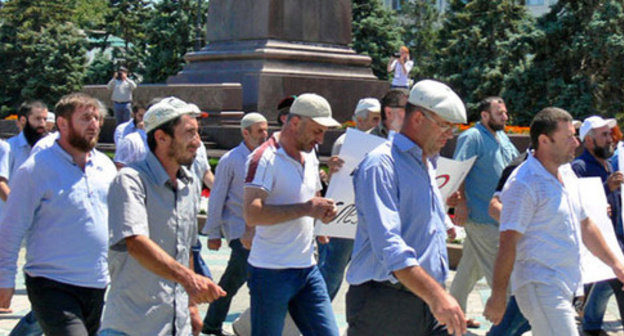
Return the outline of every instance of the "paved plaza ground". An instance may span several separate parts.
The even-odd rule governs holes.
[[[7,335],[20,318],[30,310],[22,275],[18,275],[16,293],[14,297],[12,307],[14,311],[12,314],[0,314],[0,335]],[[484,335],[489,327],[489,323],[481,315],[484,306],[490,292],[484,280],[481,280],[474,291],[470,294],[468,305],[468,317],[477,319],[483,326],[479,329],[471,329],[467,335]],[[217,281],[225,269],[229,256],[230,250],[227,246],[216,252],[209,251],[204,247],[202,254],[212,271]],[[225,328],[231,331],[231,323],[249,306],[249,298],[247,286],[243,286],[233,301],[231,309],[226,321]],[[608,331],[608,335],[624,336],[624,332],[618,320],[618,309],[613,297],[609,303],[605,326],[604,328]],[[333,304],[335,314],[342,334],[347,326],[345,314],[345,295],[348,284],[344,283]],[[24,250],[22,249],[19,260],[20,269],[24,262]],[[202,315],[206,312],[208,305],[201,305]],[[455,273],[451,271],[451,276],[447,285],[450,286],[450,282]],[[531,335],[529,332],[524,335]],[[206,239],[202,237],[202,242]]]

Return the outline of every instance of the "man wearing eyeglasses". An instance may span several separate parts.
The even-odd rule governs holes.
[[[465,109],[461,99],[447,86],[434,80],[424,80],[415,84],[409,96],[402,128],[392,139],[369,153],[353,174],[355,201],[358,217],[358,222],[351,265],[347,273],[347,280],[350,286],[347,296],[347,309],[348,335],[461,335],[467,331],[464,315],[456,300],[445,290],[444,284],[449,272],[446,245],[445,207],[435,180],[436,159],[440,150],[453,135],[454,123],[466,121]]]
[[[486,277],[487,283],[491,288],[494,262],[498,251],[499,223],[489,215],[488,210],[489,203],[503,170],[519,153],[505,133],[504,129],[508,118],[508,113],[503,99],[499,97],[488,97],[480,102],[478,108],[481,120],[475,126],[461,134],[458,139],[454,155],[455,160],[464,161],[476,155],[476,160],[459,191],[459,196],[456,200],[454,221],[456,225],[464,226],[466,233],[463,250],[463,254],[450,289],[451,294],[457,299],[461,307],[465,312],[467,298],[476,283],[482,276]],[[467,321],[469,327],[479,327],[479,323],[471,319]]]

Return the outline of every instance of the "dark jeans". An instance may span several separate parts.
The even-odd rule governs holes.
[[[284,325],[287,310],[303,336],[313,336],[317,335],[330,336],[338,336],[339,332],[324,281],[316,265],[307,268],[272,269],[258,268],[248,265],[249,276],[248,281],[248,286],[250,290],[252,331],[252,336],[266,336],[281,335]]]
[[[406,290],[380,282],[370,281],[363,284],[350,286],[346,298],[346,310],[348,326],[347,335],[352,336],[404,335],[417,336],[448,336],[447,328],[436,320],[426,304],[421,298]]]
[[[521,312],[516,301],[515,296],[511,296],[506,308],[505,313],[501,322],[499,325],[493,325],[486,335],[489,336],[520,336],[527,331],[531,330],[530,324]]]
[[[211,303],[204,320],[203,334],[216,333],[221,331],[223,322],[226,318],[233,298],[241,287],[246,282],[247,272],[247,260],[249,255],[249,251],[243,247],[239,239],[235,239],[230,242],[231,252],[227,266],[219,282],[219,286],[223,288],[227,293],[227,295]]]
[[[350,261],[353,248],[354,240],[352,239],[338,238],[332,237],[328,244],[319,244],[319,258],[318,267],[326,283],[329,296],[331,301],[337,295],[343,280],[345,269],[349,261]]]
[[[612,279],[594,283],[589,291],[584,308],[584,313],[582,322],[583,330],[586,331],[592,331],[601,330],[604,316],[609,298],[615,293],[615,298],[619,309],[621,321],[624,321],[624,293],[622,290],[622,283],[617,279]]]
[[[95,335],[100,325],[100,321],[104,300],[105,289],[81,287],[62,283],[42,277],[31,277],[26,274],[26,284],[29,300],[39,323],[47,336],[74,336]]]

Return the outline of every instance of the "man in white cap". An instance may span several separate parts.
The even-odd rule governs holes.
[[[182,335],[199,334],[202,322],[197,309],[197,303],[210,302],[224,295],[224,291],[208,278],[193,272],[191,247],[197,239],[195,195],[198,179],[185,167],[193,162],[200,142],[196,117],[200,112],[196,105],[186,103],[174,97],[169,97],[150,107],[144,119],[149,151],[145,160],[131,164],[121,170],[111,185],[108,197],[110,242],[109,256],[111,275],[111,282],[102,319],[102,335],[134,334],[139,330],[141,334],[150,335],[178,334]]]
[[[252,153],[247,164],[243,205],[245,221],[255,232],[248,261],[248,282],[251,298],[252,335],[280,335],[284,325],[284,319],[288,311],[303,335],[338,335],[338,329],[324,281],[316,265],[314,254],[314,218],[328,222],[336,216],[336,208],[333,201],[319,196],[321,185],[318,171],[318,160],[313,150],[316,145],[322,144],[324,135],[328,128],[341,126],[331,115],[331,108],[327,100],[316,94],[307,93],[298,96],[291,107],[289,116],[277,142],[273,136]]]
[[[347,280],[351,286],[347,294],[347,307],[348,335],[462,335],[466,330],[464,315],[456,301],[443,287],[449,271],[446,243],[445,207],[435,180],[436,157],[447,141],[453,137],[454,123],[466,123],[465,108],[461,100],[448,86],[434,80],[424,80],[415,84],[410,93],[401,130],[393,139],[369,153],[354,173],[355,202],[358,215],[358,223],[352,261],[347,273]]]
[[[585,244],[588,250],[612,268],[618,279],[624,279],[624,267],[608,247],[597,227],[587,215],[580,200],[579,181],[569,164],[573,159],[578,143],[570,114],[565,110],[554,107],[548,107],[539,112],[531,122],[530,131],[533,153],[528,156],[526,161],[513,171],[501,193],[502,207],[500,230],[500,245],[495,264],[492,294],[486,305],[484,316],[495,324],[500,323],[504,312],[509,282],[511,276],[511,290],[523,315],[528,319],[534,335],[578,335],[572,301],[574,294],[582,287],[580,264],[581,253],[579,244]]]
[[[459,191],[459,196],[455,205],[455,225],[464,226],[466,233],[462,257],[458,266],[457,271],[450,288],[450,292],[457,300],[464,311],[466,311],[467,298],[477,281],[484,276],[491,288],[494,261],[498,247],[498,222],[488,214],[489,203],[494,193],[495,188],[503,170],[519,153],[505,133],[504,128],[508,119],[508,113],[503,99],[499,97],[487,97],[480,102],[477,109],[481,120],[476,125],[459,136],[455,148],[454,159],[460,161],[466,160],[476,156],[476,160]],[[468,327],[479,327],[479,323],[471,318],[468,322]]]
[[[599,116],[592,116],[585,119],[580,129],[579,133],[584,149],[583,153],[572,162],[572,168],[578,177],[600,177],[603,183],[604,190],[611,209],[610,215],[620,246],[624,246],[624,235],[621,223],[621,203],[620,186],[624,179],[624,175],[620,171],[615,172],[609,160],[613,155],[615,147],[611,134],[611,129],[618,126],[615,119],[604,119]],[[624,286],[618,279],[612,279],[595,283],[588,292],[582,322],[584,332],[590,335],[600,335],[601,327],[608,300],[614,292],[621,316],[624,312],[624,292],[620,289]]]
[[[249,154],[265,141],[268,135],[268,124],[266,118],[261,114],[253,112],[245,115],[240,122],[243,140],[239,145],[222,156],[216,169],[215,182],[211,192],[207,220],[202,232],[208,236],[208,249],[217,251],[221,246],[221,233],[224,233],[231,249],[230,259],[218,284],[227,292],[226,296],[217,300],[211,304],[204,320],[203,333],[210,335],[227,335],[222,326],[228,312],[232,298],[246,281],[247,273],[247,259],[250,252],[241,241],[245,232],[246,225],[243,216],[243,196],[245,176],[245,166]]]

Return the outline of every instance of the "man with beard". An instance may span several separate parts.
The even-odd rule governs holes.
[[[47,134],[46,123],[48,112],[47,106],[42,101],[27,101],[20,106],[18,112],[19,121],[24,125],[23,130],[17,135],[12,137],[7,140],[9,147],[4,146],[0,147],[0,156],[8,160],[8,166],[0,172],[0,197],[2,200],[1,204],[4,204],[10,192],[9,184],[11,177],[19,167],[28,157],[32,148],[36,142]]]
[[[494,194],[495,188],[503,170],[519,153],[504,132],[504,128],[508,119],[508,114],[504,101],[499,97],[487,97],[479,103],[478,109],[480,116],[480,121],[475,126],[461,134],[458,138],[454,156],[455,160],[464,161],[476,155],[476,160],[459,191],[459,196],[456,200],[454,216],[455,225],[464,226],[466,234],[462,256],[449,292],[455,297],[464,311],[466,311],[467,298],[477,281],[484,275],[490,288],[492,283],[493,266],[498,247],[498,222],[488,214],[488,209],[490,200]],[[467,322],[469,327],[479,327],[479,323],[471,318]]]
[[[387,139],[390,131],[399,132],[402,126],[405,113],[405,107],[408,97],[408,91],[404,89],[390,89],[381,100],[381,121],[368,133]]]
[[[231,249],[230,257],[226,268],[219,282],[220,286],[226,291],[227,295],[211,304],[204,320],[203,333],[211,335],[228,335],[221,327],[226,317],[233,297],[246,280],[249,250],[245,248],[242,240],[252,238],[244,236],[246,224],[243,217],[243,195],[245,175],[245,164],[250,153],[264,142],[268,135],[267,130],[268,126],[266,118],[258,113],[248,113],[241,119],[241,132],[244,140],[235,148],[223,155],[219,162],[216,170],[214,186],[211,191],[207,220],[202,232],[208,235],[208,249],[217,251],[221,246],[221,233],[224,233]]]
[[[317,158],[312,149],[321,144],[327,128],[341,126],[331,115],[331,108],[326,99],[316,94],[308,93],[297,96],[291,107],[289,115],[277,141],[273,136],[253,152],[248,158],[243,200],[243,212],[248,228],[256,228],[248,260],[248,286],[250,290],[252,330],[252,335],[281,335],[287,310],[303,335],[317,335],[338,336],[338,329],[325,284],[316,263],[314,256],[314,218],[329,222],[337,214],[333,201],[319,196],[321,188]]]
[[[620,187],[624,177],[620,171],[614,172],[609,159],[614,153],[614,145],[611,133],[612,127],[618,127],[615,119],[604,119],[599,116],[591,116],[584,120],[579,132],[584,148],[583,153],[572,162],[572,168],[578,177],[600,177],[603,183],[604,190],[611,209],[610,217],[619,242],[622,248],[624,244],[624,235],[621,225],[618,225],[621,211]],[[621,317],[624,321],[624,293],[622,289],[623,285],[618,279],[610,279],[593,284],[588,294],[583,316],[583,330],[590,335],[599,335],[607,303],[611,295],[615,293]]]
[[[200,142],[196,117],[200,112],[196,105],[186,103],[174,97],[167,97],[148,109],[144,119],[149,151],[145,159],[121,169],[111,186],[108,197],[110,242],[109,256],[111,275],[111,282],[103,315],[101,335],[129,335],[139,333],[146,335],[197,335],[201,330],[202,321],[197,308],[198,303],[210,302],[227,294],[207,277],[194,273],[191,248],[197,239],[195,195],[198,179],[185,167],[193,162]]]
[[[499,323],[504,313],[509,281],[511,275],[511,292],[515,297],[522,313],[529,321],[534,335],[570,336],[578,334],[572,302],[574,295],[581,287],[580,244],[585,244],[588,250],[610,267],[620,281],[624,280],[624,267],[608,247],[601,233],[594,223],[586,214],[581,203],[578,178],[568,163],[573,159],[578,143],[570,114],[563,109],[550,107],[542,110],[534,118],[530,125],[531,142],[535,152],[510,175],[501,195],[502,207],[500,230],[500,247],[497,255],[491,296],[486,305],[484,315],[495,324]]]
[[[12,191],[0,223],[0,234],[4,242],[0,246],[0,302],[10,302],[14,291],[16,267],[16,262],[22,239],[26,237],[26,263],[24,269],[29,300],[39,323],[46,335],[94,335],[98,330],[105,290],[109,280],[107,264],[107,224],[108,210],[106,202],[109,186],[116,173],[115,167],[107,156],[94,149],[100,130],[100,117],[97,100],[80,92],[62,97],[55,108],[60,138],[53,146],[29,157],[12,176],[11,185],[20,186]]]

